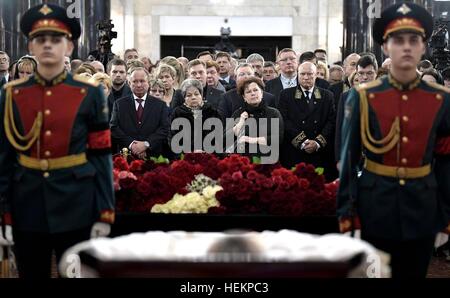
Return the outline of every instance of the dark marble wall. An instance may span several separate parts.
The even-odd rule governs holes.
[[[374,42],[372,38],[372,26],[375,19],[374,16],[367,13],[369,6],[376,1],[381,4],[381,11],[390,5],[404,1],[396,0],[371,0],[370,3],[366,0],[344,0],[344,33],[342,53],[343,53],[343,59],[351,53],[355,52],[359,53],[368,51],[375,53],[379,61],[380,62],[384,60],[384,56],[379,45]],[[435,17],[439,17],[443,11],[449,11],[448,2],[442,2],[431,0],[417,0],[415,1],[406,1],[409,2],[413,2],[422,5],[428,9]],[[377,12],[372,5],[368,11],[375,13]]]
[[[64,7],[71,7],[71,5],[79,3],[81,5],[80,12],[80,21],[83,29],[88,28],[90,30],[83,30],[83,34],[80,39],[76,47],[73,58],[81,57],[83,59],[87,57],[87,53],[95,49],[96,45],[97,33],[95,25],[98,21],[110,18],[110,0],[13,0],[0,0],[0,50],[6,51],[10,55],[12,60],[16,60],[27,53],[26,39],[20,31],[20,18],[24,11],[33,6],[40,4],[44,2],[49,3],[54,3]]]

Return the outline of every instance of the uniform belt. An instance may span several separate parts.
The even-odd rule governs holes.
[[[71,155],[63,157],[50,159],[40,159],[34,158],[21,154],[19,156],[19,164],[27,168],[43,171],[57,170],[64,169],[72,167],[81,165],[87,163],[86,153],[82,153],[75,155]]]
[[[373,173],[378,175],[392,177],[402,179],[408,179],[421,178],[426,176],[431,173],[431,166],[430,164],[420,167],[412,168],[400,167],[388,166],[381,164],[375,162],[368,159],[365,160],[364,168],[369,171]]]

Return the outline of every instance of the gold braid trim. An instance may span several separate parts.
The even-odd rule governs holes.
[[[35,142],[36,142],[40,135],[42,124],[42,112],[39,112],[36,118],[30,131],[27,135],[23,136],[20,133],[17,128],[14,120],[14,116],[12,94],[12,87],[7,87],[6,90],[5,113],[4,120],[5,132],[8,139],[11,144],[16,150],[21,151],[28,151]],[[16,140],[27,142],[26,145],[20,145]]]
[[[361,136],[363,144],[368,150],[376,154],[383,154],[393,149],[398,142],[400,138],[400,122],[399,117],[396,117],[391,127],[390,131],[386,137],[380,140],[376,140],[372,135],[370,131],[369,122],[369,104],[367,98],[366,89],[359,89],[360,99],[360,108]],[[381,145],[385,145],[382,147],[376,147],[371,144]]]

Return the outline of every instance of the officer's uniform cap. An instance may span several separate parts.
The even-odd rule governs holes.
[[[69,39],[75,40],[79,38],[81,34],[81,27],[79,21],[75,18],[69,18],[65,8],[52,4],[42,4],[31,8],[25,12],[21,19],[20,26],[22,33],[28,38],[32,38],[44,32],[52,32],[67,35]]]
[[[402,32],[411,32],[420,34],[427,41],[433,32],[433,19],[430,13],[422,6],[409,2],[403,2],[388,7],[381,13],[381,17],[375,20],[373,28],[373,35],[374,39],[378,44],[382,45],[391,34]]]

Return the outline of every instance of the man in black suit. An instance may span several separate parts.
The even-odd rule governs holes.
[[[112,60],[108,64],[107,71],[111,78],[112,82],[112,91],[109,96],[108,99],[109,115],[109,119],[111,119],[111,115],[114,103],[117,100],[124,97],[129,96],[132,94],[131,90],[128,85],[126,80],[127,74],[127,67],[125,61],[117,58]]]
[[[369,55],[360,58],[357,63],[357,72],[359,79],[359,84],[367,83],[375,80],[377,75],[378,64],[375,58]],[[335,142],[335,159],[337,163],[340,159],[341,137],[341,132],[342,124],[344,117],[344,112],[345,102],[350,90],[348,90],[342,94],[337,107],[336,121]]]
[[[206,63],[198,59],[193,59],[195,60],[190,61],[188,65],[188,71],[189,79],[195,79],[201,82],[203,87],[203,100],[211,105],[216,109],[218,108],[221,97],[224,92],[207,85],[207,80]],[[184,104],[184,98],[182,94],[181,90],[177,90],[175,94],[174,103],[176,107],[180,106]]]
[[[220,101],[218,110],[221,115],[223,119],[230,118],[235,111],[244,106],[244,98],[238,94],[237,89],[235,88],[222,95],[222,99]],[[255,72],[251,64],[247,63],[241,63],[236,69],[236,74],[237,84],[244,80],[255,76]],[[263,92],[263,96],[262,100],[267,104],[265,105],[275,108],[278,106],[275,96],[267,92]]]
[[[219,65],[220,70],[219,71],[220,78],[220,82],[226,89],[228,91],[232,89],[236,88],[236,81],[231,78],[230,76],[230,72],[232,68],[231,59],[231,55],[225,52],[220,52],[216,54],[216,61]]]
[[[334,103],[336,107],[338,106],[341,95],[343,93],[351,89],[351,85],[348,79],[352,73],[356,71],[356,65],[359,59],[360,59],[360,55],[356,54],[357,53],[352,53],[346,57],[343,63],[344,73],[344,81],[338,83],[330,86],[329,90],[334,94]]]
[[[9,76],[9,72],[10,59],[7,53],[2,51],[0,51],[0,89],[7,83],[10,81]]]
[[[164,102],[154,97],[147,94],[149,87],[148,79],[149,73],[143,68],[135,68],[130,75],[129,84],[133,94],[118,100],[114,103],[111,122],[110,124],[113,139],[118,146],[118,149],[129,148],[134,155],[139,158],[144,158],[150,156],[159,156],[162,152],[164,143],[168,141],[169,126],[168,109]]]
[[[295,87],[298,85],[297,78],[298,58],[296,53],[293,49],[289,48],[285,48],[280,51],[277,58],[277,61],[280,67],[281,74],[278,78],[271,80],[266,83],[265,91],[274,95],[278,101],[281,92],[285,89]]]
[[[299,86],[286,89],[281,92],[280,98],[279,109],[283,117],[285,125],[284,143],[281,148],[281,162],[283,166],[290,168],[301,162],[309,163],[317,167],[321,167],[325,168],[325,175],[329,181],[335,178],[327,162],[327,156],[333,153],[329,150],[333,148],[332,138],[334,134],[335,118],[335,109],[333,103],[333,94],[329,91],[315,86],[316,70],[316,66],[312,63],[306,62],[300,65],[298,72],[299,80]]]

